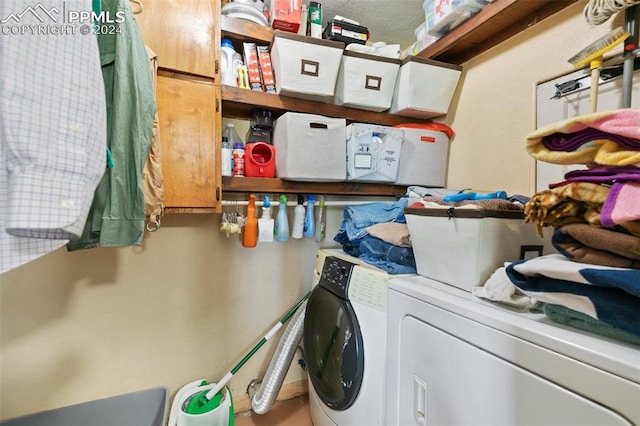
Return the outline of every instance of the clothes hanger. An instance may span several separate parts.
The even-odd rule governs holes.
[[[143,4],[141,0],[130,0],[130,2],[135,4],[139,7],[138,8],[137,10],[133,10],[133,14],[141,14],[144,8]]]

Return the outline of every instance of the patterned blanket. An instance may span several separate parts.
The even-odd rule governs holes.
[[[584,115],[553,123],[536,130],[527,137],[527,152],[533,157],[541,161],[556,164],[578,164],[614,166],[627,166],[640,167],[640,110],[628,108]]]
[[[640,270],[581,264],[570,260],[560,254],[553,254],[513,263],[506,268],[507,275],[513,284],[526,294],[542,302],[564,306],[587,315],[626,332],[640,336]]]

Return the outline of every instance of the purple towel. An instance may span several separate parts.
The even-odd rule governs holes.
[[[620,166],[622,167],[608,166],[610,167],[600,167],[589,169],[571,171],[565,174],[566,181],[575,182],[581,182],[602,183],[611,184],[615,182],[630,181],[635,181],[640,182],[640,168]]]
[[[640,150],[640,139],[632,138],[610,133],[593,128],[586,128],[569,134],[561,133],[554,133],[542,138],[542,143],[547,149],[557,151],[568,152],[575,151],[584,145],[594,140],[606,139],[614,142],[622,148],[635,151]]]

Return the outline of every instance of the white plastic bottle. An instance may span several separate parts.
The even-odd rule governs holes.
[[[233,148],[231,143],[229,142],[228,137],[224,136],[222,137],[221,156],[221,176],[233,176],[232,164],[233,160],[232,154]]]
[[[269,196],[265,195],[263,199],[262,212],[262,217],[258,221],[258,242],[274,242],[274,220],[270,214],[270,201]]]
[[[303,237],[304,226],[305,214],[305,209],[303,205],[304,201],[304,197],[298,194],[298,203],[294,209],[294,213],[293,224],[291,234],[292,238],[299,239]]]
[[[234,48],[230,39],[223,39],[221,42],[221,79],[223,85],[238,87],[238,83],[237,78],[238,74],[237,67],[243,65],[242,57]]]

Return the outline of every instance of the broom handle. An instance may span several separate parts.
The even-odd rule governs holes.
[[[633,51],[638,48],[639,28],[638,29],[640,18],[640,6],[635,5],[625,9],[625,20],[626,30],[630,32],[630,36],[625,43],[625,56],[623,68],[623,99],[622,108],[631,108],[634,65],[635,56]]]
[[[591,76],[590,99],[590,113],[595,113],[597,110],[598,95],[600,72],[600,67],[598,66],[591,69]]]
[[[283,326],[307,300],[312,292],[308,292],[304,297],[297,302],[297,304],[290,309],[285,316],[281,318],[279,322],[275,324],[259,342],[254,346],[250,352],[246,354],[243,358],[231,371],[227,372],[223,378],[210,390],[206,393],[206,399],[211,400],[230,380],[239,369]]]

